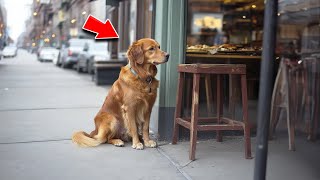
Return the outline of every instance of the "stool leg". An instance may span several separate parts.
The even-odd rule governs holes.
[[[187,89],[186,90],[186,94],[185,98],[186,104],[186,112],[184,114],[189,117],[190,116],[190,112],[191,106],[190,108],[191,103],[191,99],[193,99],[189,97],[192,97],[191,87],[190,89],[192,82],[191,84],[191,79],[187,77],[185,77],[186,85]]]
[[[212,115],[212,90],[211,81],[210,74],[206,74],[205,77],[205,82],[206,96],[207,106],[208,116],[211,117]]]
[[[234,75],[230,74],[229,77],[229,111],[231,115],[231,119],[235,119],[235,114],[236,98],[236,91],[234,89],[236,86],[235,82],[235,78]]]
[[[247,95],[247,80],[246,75],[241,75],[241,83],[242,101],[243,117],[243,121],[245,125],[244,129],[245,147],[245,157],[246,159],[250,159],[252,158],[251,153],[251,146],[250,129],[250,124],[248,118],[248,112]]]
[[[199,96],[199,88],[200,78],[200,74],[194,74],[193,79],[193,92],[192,105],[191,118],[190,137],[190,146],[189,159],[191,160],[195,160],[195,156],[197,137],[197,130],[198,114]]]
[[[223,110],[223,105],[222,101],[223,97],[223,92],[221,90],[222,86],[221,88],[221,75],[218,74],[217,77],[217,124],[220,124],[221,123],[221,119]],[[217,142],[222,142],[222,135],[220,130],[217,130],[216,132],[216,136]]]
[[[183,92],[183,88],[184,82],[183,73],[179,73],[178,80],[177,94],[176,99],[175,120],[174,118],[174,131],[173,133],[172,144],[176,144],[178,139],[179,129],[179,125],[176,120],[181,117],[182,102]]]

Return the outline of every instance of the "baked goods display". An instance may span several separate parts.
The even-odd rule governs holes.
[[[188,46],[186,52],[189,53],[209,54],[235,54],[254,55],[260,55],[262,50],[262,48],[260,47],[247,47],[242,45],[228,44],[224,44],[217,46],[199,45]]]

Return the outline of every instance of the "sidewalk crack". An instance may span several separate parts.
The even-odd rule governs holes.
[[[44,140],[28,141],[22,141],[10,142],[6,142],[4,143],[0,142],[0,145],[5,145],[16,144],[20,144],[35,143],[50,142],[55,142],[64,141],[68,141],[72,139],[69,138],[67,139],[58,139]]]
[[[166,154],[164,150],[160,147],[158,146],[157,148],[158,152],[162,155],[167,159],[168,159],[171,164],[186,178],[184,179],[191,180],[193,179],[183,170],[184,167],[188,165],[192,162],[194,161],[187,162],[189,163],[185,164],[187,165],[181,166],[173,160],[170,156]]]

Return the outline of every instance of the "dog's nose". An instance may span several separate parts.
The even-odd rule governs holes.
[[[168,61],[170,54],[167,53],[165,56]]]

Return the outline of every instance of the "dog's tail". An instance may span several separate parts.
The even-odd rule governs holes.
[[[106,142],[105,138],[101,139],[100,138],[90,137],[90,135],[85,132],[81,131],[77,132],[72,135],[72,141],[78,145],[82,147],[94,147]]]

